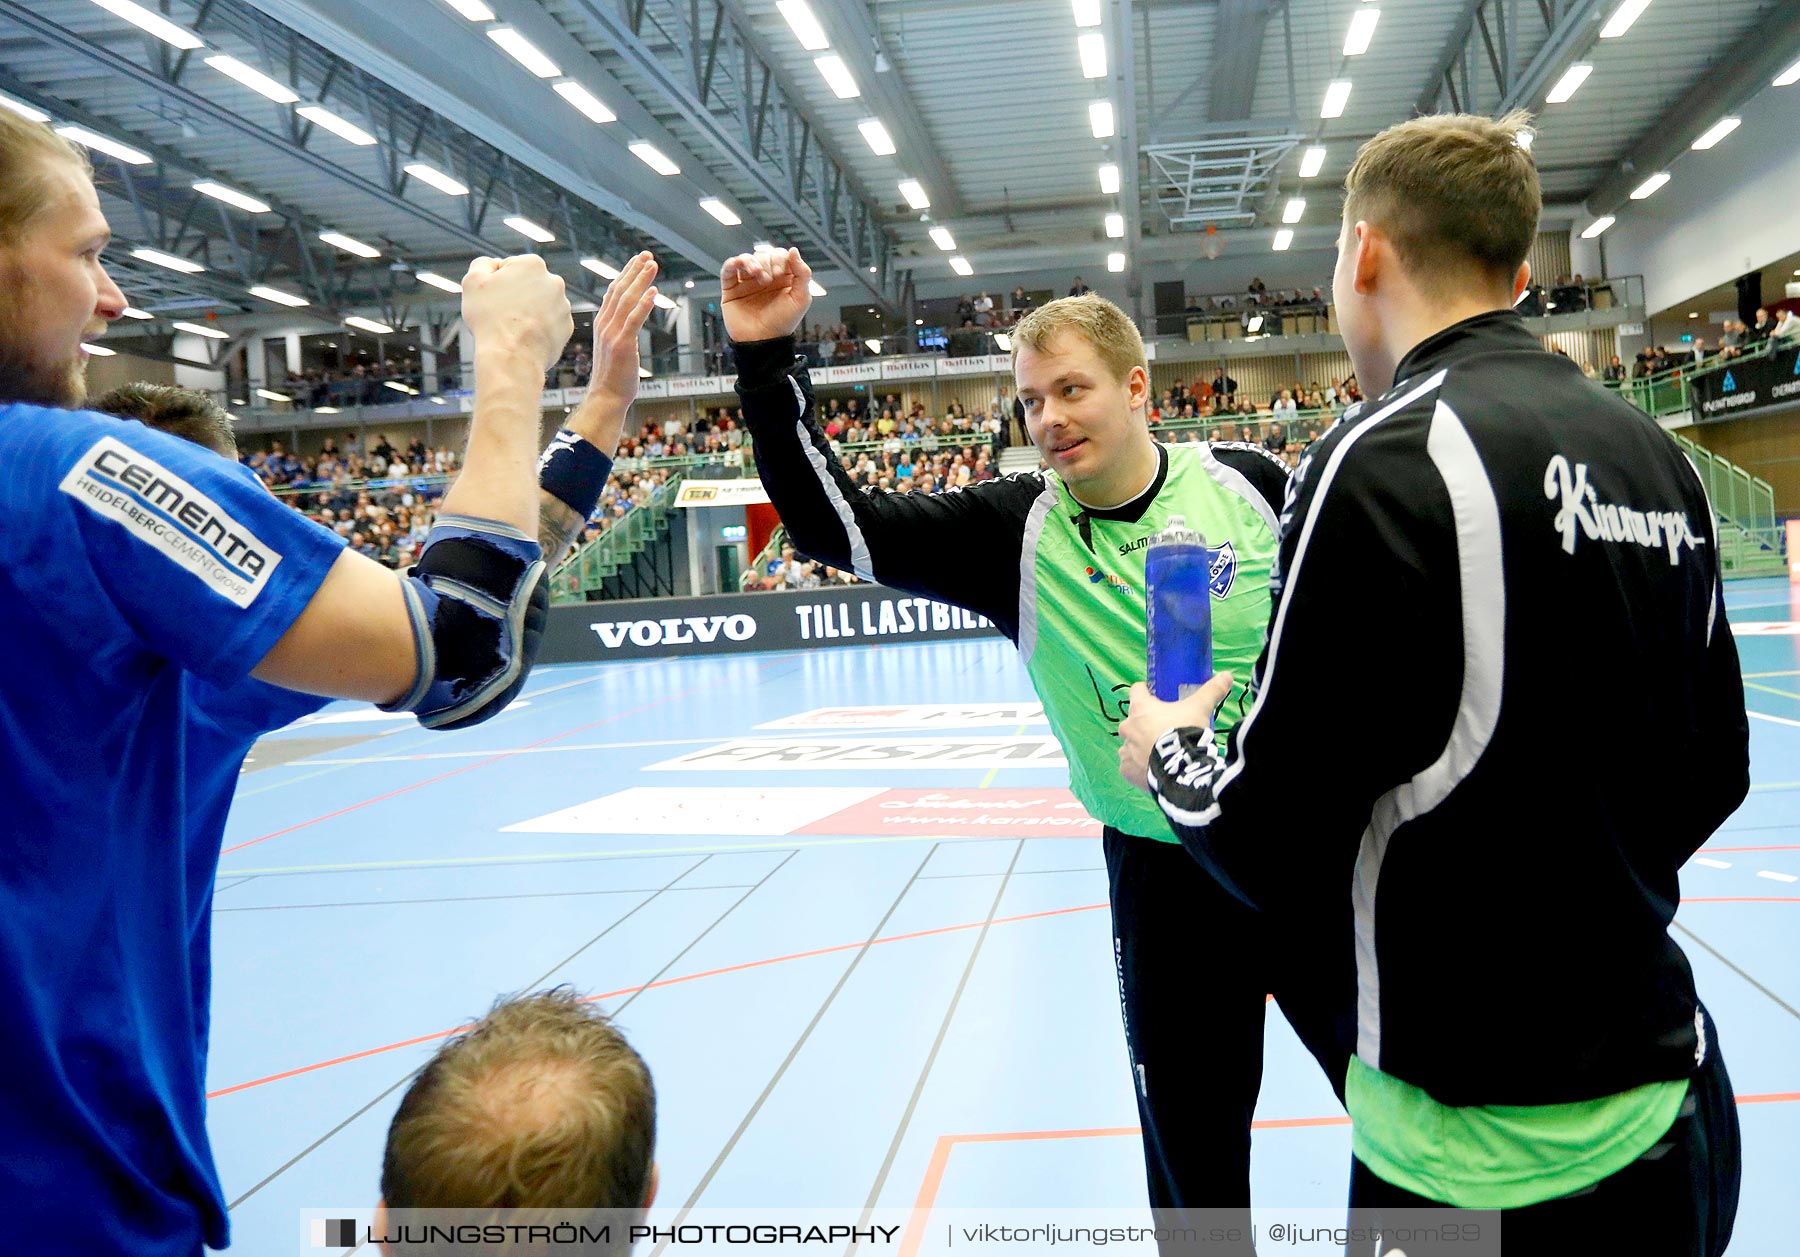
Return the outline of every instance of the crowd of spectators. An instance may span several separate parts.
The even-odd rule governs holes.
[[[1718,345],[1710,345],[1705,335],[1696,335],[1691,343],[1680,343],[1672,349],[1666,345],[1646,345],[1637,352],[1629,378],[1639,379],[1694,366],[1713,360],[1729,360],[1754,351],[1766,341],[1783,345],[1800,341],[1800,316],[1791,310],[1772,311],[1759,306],[1752,324],[1730,319],[1723,322]],[[1616,355],[1604,373],[1608,382],[1626,379],[1623,363]]]
[[[338,368],[315,368],[291,375],[279,387],[293,398],[295,405],[314,409],[327,406],[340,408],[396,402],[404,398],[399,391],[388,387],[389,381],[416,393],[423,389],[424,383],[419,359],[407,356],[399,359],[387,358],[371,363],[358,362]],[[455,372],[452,368],[448,382],[439,386],[446,388],[456,388]]]

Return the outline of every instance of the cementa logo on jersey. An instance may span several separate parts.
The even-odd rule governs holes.
[[[97,513],[119,524],[138,542],[149,545],[240,608],[248,608],[267,585],[282,557],[218,504],[179,475],[121,441],[106,436],[89,448],[63,479],[58,488]]]

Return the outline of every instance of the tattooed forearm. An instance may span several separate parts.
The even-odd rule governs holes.
[[[553,569],[566,557],[571,546],[586,523],[575,511],[550,493],[540,492],[540,517],[538,537],[546,564]]]

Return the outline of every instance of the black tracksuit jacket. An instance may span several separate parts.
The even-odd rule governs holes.
[[[1275,614],[1257,673],[1257,699],[1223,759],[1197,730],[1174,730],[1158,743],[1150,780],[1183,845],[1240,895],[1311,934],[1320,963],[1355,967],[1357,1052],[1363,1061],[1452,1105],[1537,1105],[1589,1099],[1690,1074],[1706,1050],[1691,969],[1668,931],[1679,900],[1678,869],[1747,795],[1748,733],[1738,656],[1724,612],[1714,519],[1694,468],[1654,422],[1539,344],[1511,312],[1492,312],[1459,323],[1418,344],[1399,365],[1393,390],[1348,412],[1306,455],[1289,484],[1274,582]]]

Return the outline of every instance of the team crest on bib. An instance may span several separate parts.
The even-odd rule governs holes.
[[[1208,547],[1209,576],[1208,587],[1212,596],[1221,599],[1227,597],[1234,583],[1237,565],[1234,546],[1228,541],[1217,547]]]

